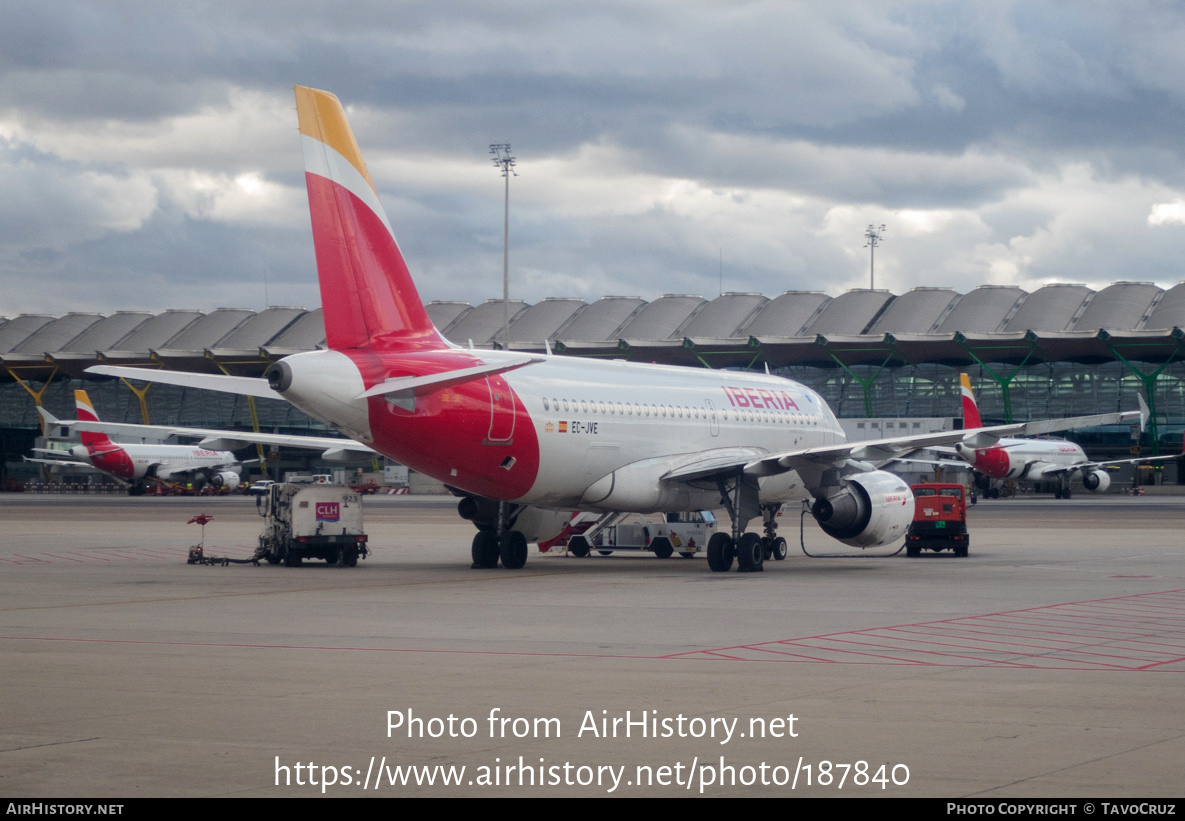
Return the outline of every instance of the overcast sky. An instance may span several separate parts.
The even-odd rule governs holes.
[[[888,225],[876,258],[876,285],[900,294],[916,286],[950,286],[963,293],[984,282],[1036,288],[1048,282],[1154,281],[1166,288],[1185,278],[1185,5],[1175,2],[784,2],[447,2],[52,2],[5,2],[0,37],[0,314],[319,305],[292,85],[329,89],[341,98],[423,297],[472,301],[501,296],[503,182],[488,153],[491,141],[512,143],[520,175],[511,179],[511,285],[513,297],[700,294],[728,291],[845,290],[868,285],[867,225]]]

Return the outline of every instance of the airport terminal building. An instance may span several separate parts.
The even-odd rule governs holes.
[[[1094,459],[1181,451],[1185,416],[1185,281],[1167,290],[1146,282],[1117,282],[1096,292],[1084,285],[1054,284],[1029,292],[1013,286],[982,285],[964,294],[948,288],[916,288],[899,296],[884,290],[855,289],[834,297],[818,292],[790,291],[772,298],[756,293],[726,293],[712,300],[693,295],[666,295],[649,302],[636,297],[606,296],[592,303],[570,298],[546,298],[532,305],[513,300],[510,305],[509,348],[700,367],[769,370],[817,389],[841,418],[960,418],[959,372],[969,372],[986,424],[1135,409],[1141,393],[1154,414],[1148,430],[1137,440],[1129,427],[1078,432],[1074,436]],[[258,376],[280,357],[326,345],[321,310],[272,306],[262,311],[235,309],[67,314],[59,317],[29,314],[0,319],[0,444],[7,476],[36,469],[20,462],[40,433],[39,404],[58,417],[74,418],[73,389],[86,388],[103,420],[325,435],[325,427],[284,403],[162,385],[151,386],[83,373],[91,365],[108,364]],[[434,323],[453,343],[480,348],[501,347],[504,337],[502,300],[481,303],[431,302],[426,307]],[[1175,462],[1165,469],[1164,481],[1178,481]]]

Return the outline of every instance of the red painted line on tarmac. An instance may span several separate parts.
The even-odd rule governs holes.
[[[886,644],[835,637],[835,641],[841,644],[851,644],[882,648],[885,652],[878,654],[869,653],[864,651],[851,651],[861,655],[873,655],[900,663],[908,660],[902,657],[909,653],[927,656],[963,659],[988,664],[994,664],[1015,667],[1030,667],[1031,665],[1018,662],[991,659],[964,653],[949,653],[935,650],[921,649],[916,647],[902,648],[894,647]],[[971,650],[976,649],[985,649],[968,646],[959,649]],[[878,630],[871,630],[867,633],[882,632]],[[890,650],[896,650],[897,654],[890,654]],[[862,632],[855,635],[864,635]]]
[[[1185,663],[1185,632],[1177,628],[1185,619],[1185,591],[1175,590],[1052,605],[912,624],[899,625],[674,654],[665,658],[708,659],[769,653],[763,660],[804,663],[838,662],[944,666],[968,666],[989,665],[1008,668],[1101,670],[1125,672],[1154,670]]]
[[[71,555],[79,555],[84,557],[88,560],[95,561],[95,560],[102,561],[112,561],[104,556],[71,552]]]
[[[1084,602],[1075,602],[925,622],[659,655],[514,651],[510,650],[460,650],[278,644],[0,636],[0,640],[257,649],[446,654],[563,658],[604,658],[650,660],[830,664],[835,663],[922,666],[978,667],[991,666],[1014,669],[1092,670],[1122,672],[1150,671],[1185,672],[1185,636],[1172,625],[1163,623],[1185,617],[1185,596],[1179,590]],[[1152,609],[1160,615],[1140,620],[1140,631],[1127,624],[1129,605]],[[1110,611],[1121,624],[1105,629]],[[1177,669],[1165,670],[1169,665],[1180,665]],[[1048,630],[1051,620],[1058,629]]]
[[[983,638],[982,643],[989,645],[1001,645],[1001,652],[1005,652],[1010,648],[1022,648],[1040,653],[1055,652],[1066,652],[1110,658],[1129,660],[1142,660],[1135,657],[1128,657],[1112,653],[1103,653],[1085,649],[1097,646],[1086,642],[1067,642],[1063,644],[1038,644],[1015,641],[1007,641],[997,638]],[[943,646],[966,648],[974,645],[937,641],[930,639],[915,639],[911,638],[907,641]],[[902,628],[891,628],[896,631],[909,632]],[[911,635],[922,635],[920,632]]]
[[[0,640],[110,644],[254,649],[347,651],[354,652],[458,654],[467,655],[521,656],[536,657],[646,659],[663,658],[658,656],[615,654],[562,653],[479,650],[454,650],[342,646],[263,644],[117,639],[92,639],[68,637],[0,636]]]

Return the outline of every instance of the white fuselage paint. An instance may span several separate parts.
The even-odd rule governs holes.
[[[133,476],[120,478],[142,479],[150,474],[159,478],[198,472],[216,472],[237,467],[237,461],[233,453],[179,445],[114,444],[114,450],[123,451],[133,467]],[[112,450],[100,450],[92,457],[86,446],[78,445],[71,449],[71,455],[102,470],[103,454],[112,454]]]
[[[983,470],[974,450],[961,445],[956,448],[970,463],[993,478],[1041,482],[1050,478],[1049,474],[1056,476],[1077,465],[1091,464],[1080,445],[1061,439],[1032,439],[1002,438],[995,447],[987,450],[1001,450],[1008,456],[1009,466],[1006,471],[990,471]],[[1081,472],[1076,470],[1071,473]]]
[[[545,506],[616,510],[715,507],[720,494],[713,484],[704,487],[704,500],[672,499],[666,504],[647,496],[665,472],[718,455],[741,453],[755,459],[763,455],[843,442],[843,432],[821,397],[803,386],[779,377],[620,362],[554,359],[505,375],[527,409],[540,441],[539,477],[523,502]],[[604,477],[636,465],[644,486],[607,504],[585,492]],[[806,497],[792,473],[762,479],[763,500]],[[688,492],[684,483],[671,483],[673,493]]]
[[[539,470],[532,487],[515,502],[559,509],[652,510],[715,507],[721,495],[712,483],[705,482],[701,497],[691,499],[686,482],[669,482],[673,494],[659,500],[618,495],[606,500],[586,497],[588,489],[616,471],[636,467],[643,484],[656,484],[667,471],[717,456],[740,455],[748,458],[845,442],[844,434],[832,411],[815,391],[790,380],[768,375],[555,356],[547,356],[544,361],[503,373],[525,409],[539,441]],[[375,442],[359,373],[349,358],[335,351],[317,351],[287,357],[294,379],[282,396],[303,411],[361,442]],[[810,496],[794,471],[761,479],[762,501],[787,501]],[[523,355],[510,352],[474,351],[482,361],[493,364]],[[432,477],[455,485],[447,474]],[[388,452],[387,456],[400,461],[400,452]]]

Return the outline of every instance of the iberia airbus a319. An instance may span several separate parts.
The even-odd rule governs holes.
[[[902,479],[875,466],[904,451],[962,441],[978,431],[959,431],[848,444],[832,410],[815,391],[787,379],[767,375],[460,348],[443,338],[428,317],[339,101],[327,92],[297,86],[296,97],[328,349],[294,354],[272,365],[265,379],[178,373],[98,366],[92,372],[286,400],[357,442],[440,481],[462,497],[459,510],[479,527],[471,548],[475,566],[521,568],[527,559],[527,544],[558,533],[572,510],[603,512],[669,512],[726,507],[732,527],[711,537],[706,553],[711,570],[761,570],[766,555],[785,553],[785,542],[776,536],[774,517],[782,504],[809,499],[814,517],[826,534],[855,547],[881,546],[903,537],[915,511],[911,491]],[[982,430],[996,436],[1031,433],[1031,422]],[[750,521],[761,518],[764,533],[745,532]],[[1137,413],[1101,416],[1113,424]],[[1078,421],[1060,420],[1062,430]]]
[[[123,444],[112,441],[106,433],[83,428],[89,423],[102,427],[92,403],[85,390],[75,390],[77,422],[59,420],[43,409],[38,409],[48,424],[66,427],[81,425],[81,443],[68,451],[35,449],[56,458],[38,458],[29,460],[51,465],[69,465],[91,467],[127,483],[131,495],[143,495],[148,480],[210,484],[232,490],[240,485],[240,465],[233,453],[204,446],[157,444]]]
[[[1028,439],[1003,438],[977,447],[972,443],[958,443],[954,451],[975,471],[991,479],[1035,483],[1046,482],[1055,484],[1054,494],[1057,499],[1071,499],[1071,481],[1077,477],[1090,492],[1106,492],[1112,482],[1106,468],[1123,464],[1148,463],[1180,459],[1181,454],[1101,461],[1090,460],[1079,444],[1062,439]],[[981,427],[981,418],[968,375],[964,372],[960,376],[965,428]],[[998,488],[988,488],[989,493],[999,496]]]

